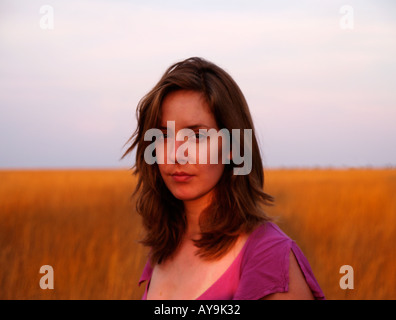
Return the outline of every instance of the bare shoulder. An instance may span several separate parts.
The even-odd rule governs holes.
[[[310,300],[315,299],[308,285],[295,257],[292,251],[290,251],[290,255],[289,278],[289,291],[281,293],[274,293],[267,296],[262,299],[264,300]]]

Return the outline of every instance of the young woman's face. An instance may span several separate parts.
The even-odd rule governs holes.
[[[222,176],[224,169],[224,165],[222,160],[221,143],[218,142],[217,163],[210,158],[210,144],[208,138],[206,144],[203,144],[203,140],[207,139],[205,135],[199,135],[199,129],[212,129],[219,130],[214,117],[207,104],[201,94],[197,92],[181,90],[169,94],[163,99],[160,128],[166,135],[168,121],[174,121],[175,132],[173,136],[164,136],[163,140],[164,164],[158,164],[160,173],[167,187],[177,199],[184,201],[188,201],[207,198],[209,202],[211,192]],[[194,131],[196,139],[192,146],[196,148],[195,164],[191,163],[192,158],[188,151],[181,147],[179,152],[185,150],[184,154],[189,161],[178,161],[176,156],[178,148],[187,142],[187,138],[183,141],[174,141],[174,136],[182,129],[190,129]],[[170,152],[175,160],[173,164],[169,161],[170,154],[167,154],[167,145],[171,143],[170,139],[172,139],[174,148],[169,148]],[[205,165],[199,156],[204,151],[204,157],[206,157]]]

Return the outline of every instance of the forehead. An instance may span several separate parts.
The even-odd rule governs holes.
[[[216,122],[214,116],[210,110],[210,109],[202,94],[198,92],[193,91],[179,90],[168,94],[163,100],[161,108],[161,126],[166,126],[166,121],[175,121],[177,127],[189,127],[201,124],[212,128],[216,127]]]

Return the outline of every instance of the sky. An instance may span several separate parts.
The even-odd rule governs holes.
[[[25,168],[121,168],[133,166],[133,155],[120,161],[127,140],[136,128],[135,110],[139,101],[155,84],[171,64],[192,56],[202,57],[215,63],[227,71],[240,86],[248,102],[254,121],[265,167],[381,167],[396,166],[396,2],[388,0],[328,1],[254,1],[220,0],[205,1],[47,0],[0,0],[0,169]]]

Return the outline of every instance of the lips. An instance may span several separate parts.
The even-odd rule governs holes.
[[[183,172],[176,172],[172,174],[171,173],[171,178],[172,177],[174,181],[179,182],[186,182],[192,179],[193,175]]]

